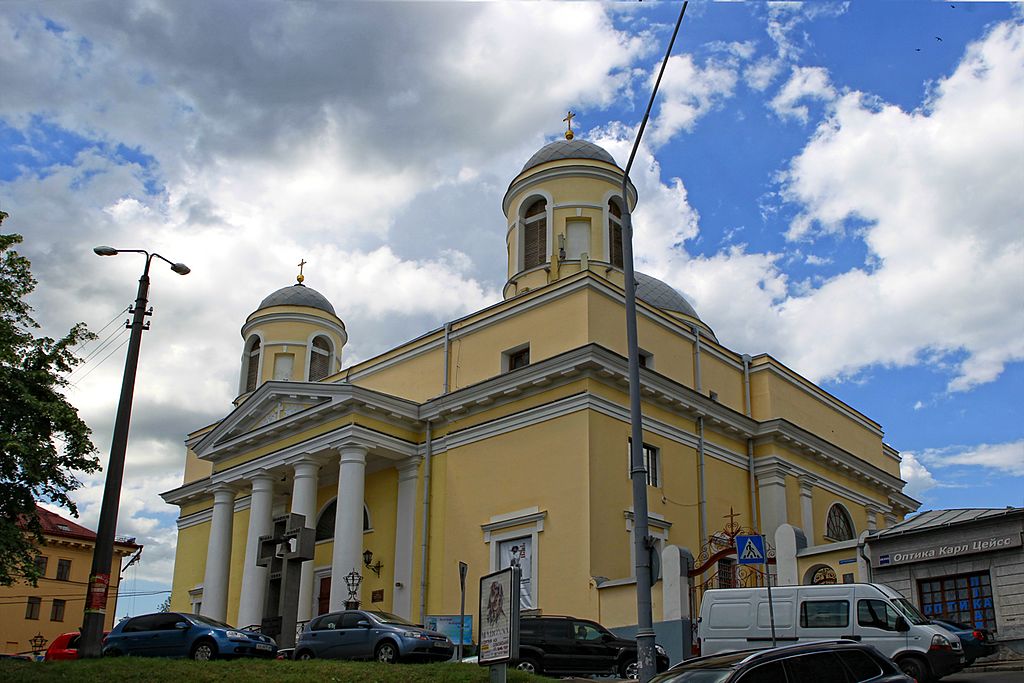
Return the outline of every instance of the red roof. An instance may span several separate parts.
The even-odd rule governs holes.
[[[91,530],[41,506],[37,503],[35,507],[36,514],[44,534],[61,537],[94,541],[96,540],[96,533]],[[118,539],[115,545],[138,547],[133,538],[129,541]]]

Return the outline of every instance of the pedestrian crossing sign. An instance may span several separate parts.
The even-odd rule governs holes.
[[[760,535],[737,535],[735,538],[737,555],[739,564],[764,564],[766,560],[764,537]]]

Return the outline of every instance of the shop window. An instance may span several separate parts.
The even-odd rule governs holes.
[[[804,601],[800,607],[800,626],[806,628],[846,628],[849,623],[849,602],[845,600],[824,600],[822,601]]]
[[[41,598],[37,597],[28,597],[25,616],[25,620],[38,620],[39,618],[41,602]]]
[[[70,581],[71,565],[71,559],[59,559],[58,564],[56,578],[61,581]]]
[[[962,574],[919,581],[918,586],[922,611],[928,618],[969,624],[976,628],[986,628],[993,632],[997,630],[991,581],[989,571],[970,574]]]
[[[830,508],[827,516],[826,525],[826,536],[829,540],[836,541],[840,541],[851,540],[855,538],[855,528],[851,516],[844,506],[835,502]]]
[[[64,619],[66,601],[61,599],[54,599],[51,610],[50,621],[57,622],[62,622]]]

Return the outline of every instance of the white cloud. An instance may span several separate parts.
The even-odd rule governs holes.
[[[925,465],[920,462],[913,452],[901,452],[900,476],[907,483],[903,490],[904,493],[916,499],[920,499],[921,495],[928,490],[939,485]]]
[[[793,66],[789,80],[769,103],[769,107],[781,118],[795,118],[804,123],[808,122],[809,112],[808,107],[804,104],[799,104],[805,100],[818,100],[824,102],[832,102],[836,96],[834,88],[830,85],[828,71],[821,67],[807,67]]]
[[[666,143],[680,131],[691,131],[698,120],[720,105],[722,101],[733,96],[738,77],[738,63],[745,51],[739,49],[737,57],[721,61],[708,60],[703,67],[696,64],[691,55],[678,55],[670,57],[659,91],[657,114],[652,123],[652,127],[645,139],[652,147],[656,148]],[[660,61],[652,71],[649,90],[652,86],[660,65]]]
[[[947,468],[955,466],[968,466],[984,470],[991,470],[998,474],[1024,478],[1024,439],[1015,441],[997,444],[983,444],[967,447],[961,446],[927,450],[921,453],[920,460],[926,463],[933,468]]]

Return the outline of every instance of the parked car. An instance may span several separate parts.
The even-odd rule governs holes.
[[[451,658],[455,647],[450,639],[442,633],[422,628],[398,616],[386,612],[373,610],[347,610],[325,614],[308,622],[300,634],[295,649],[295,659],[304,660],[317,658],[340,659],[373,659],[386,663],[392,663],[402,660],[426,660],[443,661]]]
[[[275,641],[268,636],[252,631],[240,629],[202,615],[170,612],[161,612],[123,620],[104,638],[102,651],[104,656],[149,656],[186,657],[196,660],[208,660],[217,658],[250,657],[274,658],[278,649]]]
[[[876,648],[868,644],[844,640],[794,644],[768,649],[736,651],[705,656],[684,661],[652,679],[651,683],[826,683],[914,683],[914,679],[901,672],[896,665]]]
[[[904,673],[919,681],[934,680],[963,669],[966,659],[959,638],[941,627],[934,625],[911,603],[898,592],[884,584],[855,584],[783,586],[772,590],[776,640],[782,643],[810,642],[816,640],[851,639],[871,644],[896,663]],[[766,588],[709,589],[703,595],[698,629],[701,653],[706,655],[769,646],[772,638]]]
[[[44,661],[73,660],[78,659],[78,648],[80,632],[76,631],[61,634],[56,637],[49,645],[44,657]],[[109,632],[104,631],[104,636],[108,635]]]
[[[942,620],[932,620],[931,623],[942,627],[954,634],[960,639],[966,660],[965,666],[971,666],[976,659],[994,654],[998,649],[994,635],[990,630],[982,628],[975,628],[970,625]]]
[[[637,641],[616,636],[596,622],[565,616],[523,616],[520,621],[520,638],[519,659],[514,663],[515,668],[536,674],[575,675],[613,674],[626,678],[637,678]],[[656,665],[659,672],[668,669],[669,659],[665,650],[656,644]]]

